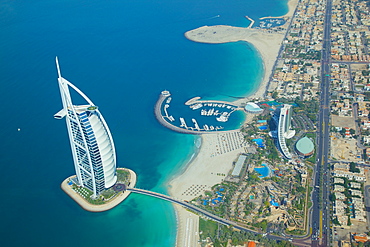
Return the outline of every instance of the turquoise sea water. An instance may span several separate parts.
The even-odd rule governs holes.
[[[157,199],[133,194],[123,203],[111,211],[100,213],[91,213],[83,210],[60,190],[60,183],[74,172],[65,122],[53,119],[53,114],[61,109],[61,105],[54,59],[58,55],[63,76],[85,92],[99,108],[107,121],[115,141],[119,166],[134,169],[138,175],[138,187],[166,193],[168,180],[181,170],[196,150],[195,137],[171,132],[157,123],[153,113],[153,107],[160,92],[165,89],[170,90],[179,100],[184,102],[194,96],[211,99],[231,100],[230,96],[243,96],[256,89],[263,70],[260,58],[251,46],[243,42],[215,45],[194,43],[184,38],[183,32],[205,25],[224,24],[246,26],[250,23],[244,16],[256,18],[287,13],[286,0],[216,0],[212,1],[198,0],[161,1],[145,0],[136,1],[122,0],[31,0],[25,1],[1,0],[0,5],[0,90],[1,94],[0,163],[2,173],[0,210],[2,245],[7,246],[174,246],[176,234],[176,218],[171,204]]]

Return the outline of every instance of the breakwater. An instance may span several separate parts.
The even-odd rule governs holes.
[[[162,103],[163,103],[165,99],[166,99],[171,95],[169,91],[162,91],[160,95],[159,96],[158,100],[155,105],[154,110],[155,116],[156,118],[162,126],[166,127],[174,131],[187,134],[194,134],[198,135],[202,134],[202,132],[185,129],[175,126],[167,122],[164,118],[161,112]]]
[[[241,107],[233,103],[227,102],[228,101],[212,100],[201,100],[201,97],[195,97],[191,99],[190,99],[184,103],[188,106],[190,105],[200,103],[213,103],[222,104],[231,105],[235,107],[236,109],[234,110],[243,110],[243,107]],[[227,97],[231,97],[233,96],[229,96]],[[241,97],[239,98],[243,98],[245,97]]]

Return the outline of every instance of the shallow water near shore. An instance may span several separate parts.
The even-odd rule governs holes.
[[[205,25],[224,24],[242,26],[248,26],[249,22],[244,15],[254,18],[286,14],[287,8],[286,1],[272,0],[253,1],[225,0],[206,1],[198,0],[176,1],[81,0],[41,0],[19,1],[5,0],[0,3],[0,90],[1,94],[0,164],[3,176],[0,182],[2,188],[2,202],[0,207],[2,243],[7,246],[174,246],[176,234],[176,219],[172,204],[142,195],[131,194],[127,200],[109,212],[93,213],[84,211],[60,189],[60,183],[74,171],[65,122],[53,119],[53,115],[62,108],[55,65],[55,56],[59,57],[62,75],[83,91],[100,109],[111,130],[117,151],[118,166],[132,168],[138,175],[137,187],[167,193],[168,180],[182,170],[197,149],[194,136],[175,133],[161,126],[155,119],[153,109],[160,92],[165,89],[171,91],[181,103],[197,95],[205,99],[233,100],[256,90],[263,71],[261,60],[255,50],[244,42],[215,45],[194,43],[184,37],[184,32]]]

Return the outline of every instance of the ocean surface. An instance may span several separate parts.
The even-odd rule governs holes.
[[[60,183],[74,172],[65,121],[55,120],[52,116],[62,108],[58,87],[54,56],[59,57],[62,75],[77,86],[99,107],[111,130],[117,150],[118,166],[133,169],[138,175],[137,187],[167,193],[168,180],[182,170],[197,149],[197,137],[175,133],[163,127],[155,120],[153,108],[160,92],[165,89],[170,91],[180,103],[198,95],[205,99],[231,100],[251,93],[258,87],[263,71],[262,61],[254,48],[245,42],[215,45],[195,43],[184,38],[184,32],[205,25],[225,24],[239,26],[249,26],[246,15],[255,19],[266,16],[280,16],[287,12],[287,0],[177,0],[26,0],[0,0],[0,127],[0,162],[1,172],[0,233],[2,246],[174,246],[176,235],[176,217],[171,203],[142,195],[133,194],[119,206],[107,212],[93,213],[84,211],[60,189]]]

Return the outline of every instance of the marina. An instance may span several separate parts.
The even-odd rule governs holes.
[[[265,17],[264,17],[262,18],[260,18],[259,27],[259,28],[264,29],[269,29],[275,27],[281,26],[285,24],[286,22],[284,18]]]
[[[172,130],[182,133],[197,134],[227,131],[231,129],[225,129],[225,124],[227,124],[232,113],[239,110],[244,112],[242,108],[225,101],[207,100],[200,100],[200,97],[195,97],[185,102],[186,108],[191,110],[189,114],[193,116],[187,120],[186,116],[182,116],[174,117],[179,113],[172,110],[173,115],[169,113],[170,109],[170,104],[172,101],[171,95],[169,91],[162,91],[158,100],[155,106],[155,115],[158,121],[164,126]]]

